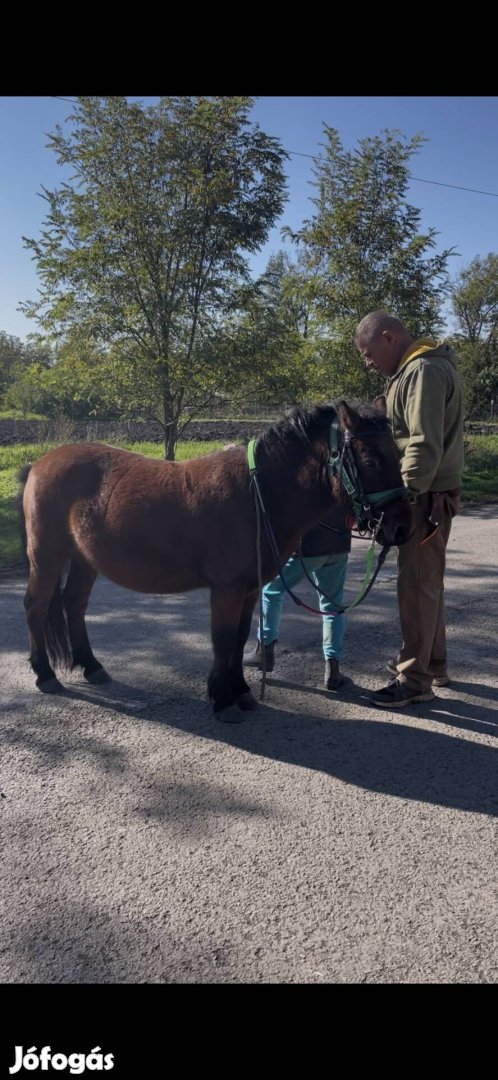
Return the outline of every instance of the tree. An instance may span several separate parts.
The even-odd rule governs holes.
[[[48,372],[47,368],[36,361],[28,365],[20,365],[14,373],[14,377],[8,387],[4,396],[4,403],[7,409],[26,418],[32,413],[46,415],[46,397],[44,387],[44,379]]]
[[[9,399],[10,392],[17,382],[24,377],[30,365],[35,364],[45,369],[52,361],[53,357],[50,348],[45,344],[32,342],[24,343],[17,337],[9,335],[5,331],[0,331],[0,402],[8,407],[11,403]],[[30,406],[25,403],[21,407],[21,411],[29,411]]]
[[[489,345],[496,339],[498,328],[498,255],[490,253],[485,257],[476,256],[467,267],[461,270],[451,287],[452,304],[460,332],[472,345],[479,341]]]
[[[460,366],[464,384],[464,399],[467,412],[482,415],[492,399],[497,400],[498,396],[498,254],[489,253],[485,258],[477,256],[458,275],[452,285],[452,304],[458,327],[455,345],[460,355]]]
[[[285,252],[280,251],[270,257],[265,272],[260,277],[250,295],[244,316],[235,316],[231,334],[231,352],[239,373],[239,388],[232,393],[232,398],[237,404],[252,401],[268,403],[291,404],[306,397],[308,382],[305,355],[305,342],[307,334],[307,311],[300,283],[296,278],[296,267]]]
[[[120,98],[80,98],[70,120],[69,134],[58,127],[49,140],[60,165],[72,167],[72,176],[54,191],[42,190],[48,210],[40,240],[23,238],[34,255],[42,285],[40,300],[21,305],[25,313],[36,318],[47,332],[63,334],[75,326],[84,337],[113,351],[114,361],[146,392],[153,390],[155,413],[165,429],[165,455],[172,459],[185,403],[200,409],[220,387],[228,389],[237,375],[227,366],[227,327],[234,312],[245,306],[252,287],[244,254],[258,250],[283,208],[285,197],[284,152],[277,139],[265,134],[246,119],[253,100],[248,97],[168,97],[148,109]]]
[[[408,140],[398,132],[386,130],[377,136],[362,139],[354,151],[345,151],[335,128],[323,125],[326,138],[325,151],[315,170],[317,194],[312,200],[317,211],[297,232],[285,231],[298,245],[307,268],[305,292],[314,309],[318,364],[323,373],[329,363],[329,382],[334,384],[334,394],[349,390],[360,394],[373,391],[371,377],[366,377],[352,343],[353,330],[363,316],[371,310],[384,309],[398,316],[416,336],[437,332],[441,325],[440,311],[447,280],[447,262],[452,250],[429,254],[435,246],[437,233],[432,227],[423,234],[420,230],[421,211],[405,201],[409,177],[409,161],[423,140],[419,134]]]

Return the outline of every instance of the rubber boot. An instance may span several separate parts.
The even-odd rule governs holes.
[[[344,679],[340,672],[339,663],[336,659],[328,659],[325,661],[324,682],[324,687],[327,689],[336,691],[344,683]]]
[[[257,667],[259,670],[263,670],[262,651],[261,644],[258,639],[252,651],[244,656],[243,661],[244,665]],[[274,649],[276,641],[264,646],[265,650],[266,672],[272,672],[274,667]]]

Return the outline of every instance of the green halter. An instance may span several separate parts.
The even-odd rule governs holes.
[[[352,498],[354,514],[359,528],[366,528],[371,511],[399,498],[406,497],[408,493],[405,486],[372,493],[366,493],[358,469],[351,444],[354,439],[371,437],[379,432],[360,432],[353,435],[348,431],[344,432],[342,453],[339,447],[339,424],[337,414],[331,424],[330,435],[330,455],[328,467],[330,473],[337,476],[340,483]]]
[[[255,437],[248,442],[247,448],[247,454],[249,471],[252,473],[257,471],[256,470],[255,454],[254,450],[256,441]]]

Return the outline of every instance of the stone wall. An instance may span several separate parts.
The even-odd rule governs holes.
[[[43,442],[98,441],[111,443],[115,441],[138,442],[146,441],[161,443],[163,438],[159,424],[151,422],[113,421],[56,421],[0,420],[0,446]],[[217,419],[209,422],[190,421],[182,436],[182,440],[231,442],[243,437],[256,436],[269,422],[259,419],[247,419],[238,421]],[[475,421],[465,423],[465,432],[471,434],[498,434],[498,424]]]
[[[139,442],[144,441],[162,443],[163,435],[159,424],[152,422],[104,421],[58,421],[0,420],[0,445],[26,444],[42,442],[99,441],[110,443],[114,441]],[[245,436],[251,437],[263,429],[266,425],[265,421],[257,420],[226,421],[218,420],[210,422],[190,422],[182,435],[182,440],[201,441],[221,440],[229,442]]]

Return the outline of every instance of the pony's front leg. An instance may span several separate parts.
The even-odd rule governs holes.
[[[214,655],[214,663],[208,678],[208,691],[210,699],[214,702],[214,712],[218,714],[229,709],[231,714],[222,715],[219,719],[240,719],[240,714],[234,709],[229,708],[235,704],[235,700],[230,677],[230,662],[236,647],[239,624],[246,593],[233,587],[211,587],[211,632]]]
[[[235,648],[230,661],[229,677],[233,696],[239,708],[243,710],[253,710],[257,708],[257,702],[252,693],[249,686],[244,677],[243,668],[243,656],[244,648],[250,633],[252,616],[258,597],[258,591],[256,590],[246,595],[244,600],[238,627]]]

